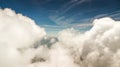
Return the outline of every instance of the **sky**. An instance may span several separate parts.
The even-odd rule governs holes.
[[[47,31],[48,32],[54,33],[59,31],[60,30],[67,28],[71,28],[72,27],[79,30],[84,31],[85,31],[91,28],[92,24],[91,22],[95,19],[97,18],[108,17],[108,16],[114,19],[115,20],[119,20],[120,18],[120,0],[0,0],[0,7],[3,8],[10,8],[16,12],[18,13],[22,13],[22,14],[31,18],[34,20],[35,20],[36,24],[37,24],[42,27],[44,27]]]

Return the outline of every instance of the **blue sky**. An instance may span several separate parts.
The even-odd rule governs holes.
[[[37,24],[43,27],[45,27],[48,32],[56,32],[62,29],[66,28],[73,27],[80,30],[84,30],[83,31],[91,28],[91,23],[95,18],[99,18],[108,16],[111,17],[116,20],[120,20],[120,0],[0,0],[0,7],[3,8],[10,8],[14,10],[18,13],[22,13],[22,14],[31,18],[36,21]]]

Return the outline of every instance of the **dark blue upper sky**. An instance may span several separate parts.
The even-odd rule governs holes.
[[[18,13],[22,13],[22,14],[27,16],[31,18],[36,21],[36,23],[47,28],[53,28],[53,29],[57,27],[55,26],[61,26],[63,29],[63,26],[68,27],[84,27],[82,28],[89,26],[91,21],[96,18],[99,18],[108,16],[114,18],[116,20],[120,20],[120,0],[0,0],[0,7],[3,8],[10,8],[14,10]]]

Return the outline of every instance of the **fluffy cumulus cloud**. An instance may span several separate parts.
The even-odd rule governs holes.
[[[90,30],[83,33],[80,32],[74,29],[73,28],[64,30],[59,32],[57,36],[53,37],[46,36],[44,29],[36,25],[34,21],[29,18],[24,16],[20,14],[16,14],[13,10],[9,9],[1,9],[0,12],[0,67],[120,67],[120,21],[116,21],[108,17],[103,18],[99,19],[95,19],[93,22],[93,26]]]
[[[13,11],[11,9],[5,8],[7,9],[0,9],[0,67],[24,67],[20,65],[23,65],[27,63],[28,63],[30,57],[27,57],[26,54],[28,53],[29,55],[30,50],[27,50],[27,53],[23,51],[25,50],[24,49],[29,47],[37,41],[39,40],[46,34],[43,28],[40,28],[40,27],[36,25],[34,21],[27,17],[22,15],[23,14],[17,14]]]

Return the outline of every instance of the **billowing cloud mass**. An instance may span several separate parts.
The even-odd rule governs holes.
[[[74,29],[73,28],[64,30],[58,33],[58,35],[54,37],[47,36],[43,28],[41,28],[35,24],[35,22],[29,18],[24,16],[20,14],[16,14],[15,12],[10,9],[6,8],[7,9],[1,9],[0,12],[0,67],[120,67],[120,21],[116,21],[108,17],[103,18],[99,19],[95,19],[93,22],[93,26],[90,30],[83,33],[80,32]]]
[[[36,25],[34,21],[27,17],[22,15],[23,14],[17,14],[13,11],[11,9],[5,8],[7,9],[0,9],[0,67],[23,67],[22,65],[26,64],[26,63],[28,64],[29,63],[29,59],[30,57],[26,55],[26,52],[24,50],[29,47],[33,45],[35,42],[39,40],[46,34],[43,28],[40,28],[40,27]],[[27,53],[31,51],[29,50],[27,50]]]

